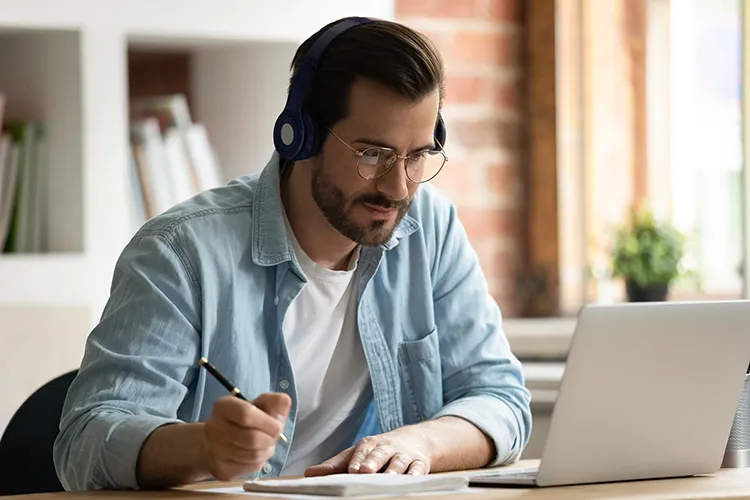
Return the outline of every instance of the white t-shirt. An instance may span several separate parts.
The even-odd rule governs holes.
[[[334,455],[336,450],[353,440],[366,410],[370,388],[369,372],[359,336],[356,314],[356,273],[359,254],[356,250],[346,271],[332,271],[312,261],[301,248],[287,223],[287,231],[302,269],[308,281],[299,295],[289,306],[282,326],[295,380],[298,403],[296,424],[288,459],[281,475],[302,475],[307,467],[320,463]]]

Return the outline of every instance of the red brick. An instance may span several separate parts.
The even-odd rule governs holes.
[[[450,32],[442,32],[438,30],[432,30],[421,28],[416,28],[412,26],[411,27],[434,43],[443,58],[445,58],[450,47]]]
[[[476,187],[474,183],[474,178],[469,171],[470,166],[464,159],[456,157],[451,157],[450,151],[447,149],[449,159],[439,174],[430,182],[436,187],[445,193],[448,197],[456,202],[460,202],[461,198],[465,198],[468,193],[476,192]]]
[[[505,250],[487,244],[482,247],[477,248],[477,252],[483,273],[488,280],[493,280],[514,278],[519,265],[514,254]]]
[[[512,149],[519,147],[521,130],[518,124],[499,117],[492,117],[474,120],[465,120],[451,124],[450,129],[451,135],[466,148],[489,147],[500,147]]]
[[[477,14],[477,0],[397,0],[395,8],[396,17],[422,17],[453,18],[472,17]]]
[[[475,103],[481,100],[488,85],[487,77],[475,75],[458,75],[448,73],[446,80],[446,104],[468,104]]]
[[[487,65],[499,67],[512,67],[518,64],[517,45],[513,35],[503,32],[490,32],[463,30],[455,33],[451,44],[450,57],[454,63],[468,64]]]
[[[495,84],[493,99],[495,107],[505,110],[517,111],[520,109],[519,88],[519,83],[515,81],[503,81]]]
[[[494,299],[501,311],[504,318],[515,318],[520,316],[523,300],[518,296],[518,292],[513,290],[517,288],[514,281],[506,284],[505,282],[490,284],[492,295]]]
[[[474,244],[479,244],[485,239],[499,236],[505,238],[517,238],[519,227],[519,215],[517,211],[497,208],[476,208],[463,206],[459,206],[458,211],[458,215],[459,219],[465,227],[469,238]]]
[[[488,164],[485,170],[485,184],[488,190],[494,193],[511,195],[515,194],[519,178],[518,172],[514,166],[508,163]]]
[[[522,16],[523,2],[527,0],[486,0],[488,3],[488,17],[492,20],[516,24],[520,24],[522,21]]]

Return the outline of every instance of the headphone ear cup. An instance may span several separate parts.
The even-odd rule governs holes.
[[[371,22],[375,19],[360,17],[349,17],[322,33],[312,44],[292,79],[285,107],[274,124],[273,139],[276,151],[283,159],[293,161],[306,159],[316,154],[322,144],[322,139],[313,120],[305,111],[304,103],[306,90],[309,85],[318,62],[325,51],[329,43],[342,33],[355,26]]]
[[[438,112],[438,119],[435,128],[434,136],[437,141],[440,145],[441,149],[446,146],[447,133],[445,124],[441,114]]]
[[[275,147],[280,156],[287,160],[295,160],[301,151],[305,143],[306,135],[305,125],[304,121],[300,115],[286,109],[278,117],[274,126],[273,138]]]

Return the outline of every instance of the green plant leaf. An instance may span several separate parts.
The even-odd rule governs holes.
[[[685,253],[686,237],[669,222],[656,220],[651,211],[643,206],[632,210],[628,223],[615,229],[614,242],[611,252],[613,276],[632,281],[643,287],[655,284],[667,284],[682,275],[683,269],[681,262]]]

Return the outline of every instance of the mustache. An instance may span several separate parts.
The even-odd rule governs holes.
[[[355,202],[368,204],[381,207],[385,209],[397,209],[402,210],[408,207],[410,200],[407,198],[399,200],[393,200],[381,195],[372,194],[370,195],[362,195],[357,198]]]

